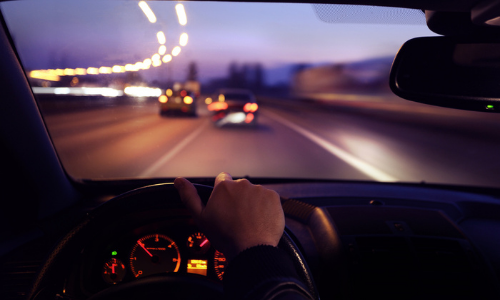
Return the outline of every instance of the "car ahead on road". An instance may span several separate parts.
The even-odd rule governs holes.
[[[297,270],[316,299],[500,299],[500,195],[498,119],[494,114],[407,104],[404,100],[385,103],[380,96],[341,94],[337,90],[364,80],[351,80],[353,73],[363,73],[365,79],[377,76],[380,71],[359,66],[369,51],[377,59],[384,44],[394,46],[392,57],[405,41],[416,36],[433,35],[425,26],[423,35],[409,18],[411,14],[440,34],[482,40],[480,47],[470,52],[473,41],[413,48],[418,56],[401,57],[394,62],[392,87],[401,96],[444,106],[456,104],[467,106],[465,100],[480,92],[473,88],[482,83],[497,87],[496,56],[498,7],[495,1],[342,0],[354,6],[289,3],[181,2],[157,1],[153,3],[124,1],[6,1],[0,3],[0,102],[0,186],[0,299],[73,299],[161,299],[221,299],[223,274],[227,265],[223,255],[211,246],[182,203],[172,183],[176,176],[185,176],[195,183],[202,198],[207,201],[215,175],[222,170],[279,192],[287,224],[281,246],[294,257]],[[77,75],[103,87],[112,81],[123,82],[127,77],[161,79],[170,70],[182,70],[183,62],[199,58],[200,76],[211,71],[222,57],[229,61],[199,82],[219,86],[231,80],[261,85],[263,73],[251,64],[261,57],[270,83],[259,90],[278,96],[261,111],[267,130],[222,132],[204,124],[207,119],[158,121],[156,103],[138,100],[129,105],[114,97],[108,106],[96,108],[89,100],[81,104],[76,97],[52,102],[50,113],[43,109],[48,97],[36,98],[32,90],[39,78],[42,86],[65,90]],[[324,80],[327,73],[335,78],[335,91],[314,91],[325,97],[314,103],[294,103],[287,95],[292,71],[308,70],[304,61],[315,68],[313,81]],[[414,69],[429,65],[416,60],[440,49],[460,51],[437,61],[459,62],[431,84],[421,100],[414,98],[415,87],[426,88],[410,80],[425,74]],[[475,75],[449,85],[458,95],[441,98],[438,93],[443,75]],[[334,98],[345,98],[344,106],[324,106],[316,103]],[[497,105],[487,102],[471,109],[495,112]],[[343,64],[324,67],[325,61],[334,61],[342,54]],[[491,80],[484,80],[477,68],[485,65]],[[168,265],[153,261],[143,249],[152,252]],[[245,68],[232,67],[235,60],[248,62]],[[168,25],[170,36],[158,31],[164,24]],[[378,15],[382,17],[373,25],[368,19]],[[426,174],[411,177],[427,166]],[[500,98],[492,92],[485,101]],[[470,53],[485,54],[480,60]],[[489,148],[494,155],[482,156]],[[106,175],[111,168],[116,176]],[[391,138],[400,129],[404,133]],[[300,57],[295,50],[305,50]]]
[[[256,126],[259,107],[254,94],[250,90],[240,89],[221,89],[214,96],[211,103],[208,104],[208,110],[213,112],[212,120],[214,121],[217,126],[232,125],[237,125]]]
[[[196,116],[197,114],[196,96],[195,93],[185,90],[173,91],[170,89],[168,89],[165,94],[161,95],[158,99],[159,105],[160,110],[159,111],[160,115],[176,115],[183,114],[187,115]]]

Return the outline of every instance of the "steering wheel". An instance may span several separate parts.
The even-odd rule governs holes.
[[[69,263],[69,257],[74,257],[74,253],[79,253],[104,226],[110,226],[123,215],[154,209],[184,209],[184,206],[176,189],[172,183],[166,183],[143,187],[122,194],[106,202],[92,211],[57,244],[50,254],[39,272],[27,299],[36,300],[49,298],[53,299],[55,294],[54,283],[60,274],[65,274],[65,269]],[[166,273],[143,278],[108,288],[90,297],[89,300],[156,298],[160,295],[168,296],[173,299],[224,299],[222,286],[207,279],[189,274]],[[299,249],[290,236],[286,227],[278,246],[290,255],[299,275],[313,297],[320,300],[309,268]],[[195,185],[202,201],[207,202],[212,192],[212,187],[200,185]]]

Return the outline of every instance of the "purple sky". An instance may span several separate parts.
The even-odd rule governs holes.
[[[212,2],[182,2],[186,9],[188,21],[186,26],[179,25],[174,7],[178,2],[148,2],[158,20],[154,25],[148,21],[135,1],[17,1],[0,3],[24,65],[27,69],[93,67],[132,63],[151,57],[159,47],[155,33],[160,30],[166,32],[168,52],[178,43],[179,35],[183,32],[189,33],[189,43],[170,64],[170,71],[166,65],[140,72],[147,78],[163,77],[169,74],[175,78],[184,78],[187,64],[191,61],[198,62],[200,78],[207,79],[226,75],[229,62],[252,63],[259,62],[269,69],[292,63],[348,62],[377,57],[394,55],[402,44],[412,37],[433,35],[426,26],[412,25],[334,24],[324,22],[318,19],[311,4],[275,4]],[[279,81],[278,77],[267,81]]]

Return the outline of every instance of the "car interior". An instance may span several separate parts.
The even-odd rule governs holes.
[[[259,105],[259,124],[251,128],[219,128],[211,124],[205,97],[198,97],[198,117],[158,116],[158,95],[137,101],[124,95],[100,100],[63,100],[58,92],[81,88],[71,78],[83,81],[97,65],[85,65],[85,77],[60,73],[61,81],[37,80],[34,71],[49,74],[48,68],[79,68],[71,62],[71,51],[79,47],[68,42],[53,67],[43,47],[28,42],[21,36],[30,31],[43,33],[44,44],[58,44],[57,35],[37,29],[35,23],[20,23],[44,12],[32,1],[0,1],[0,63],[0,135],[2,207],[0,214],[0,299],[176,299],[223,299],[222,280],[227,263],[223,254],[215,249],[181,202],[172,180],[182,175],[194,183],[203,201],[207,201],[213,188],[215,176],[227,166],[239,164],[235,176],[272,189],[280,195],[287,225],[279,247],[289,253],[301,278],[315,299],[500,299],[500,143],[498,114],[500,61],[500,4],[493,0],[402,0],[313,1],[265,2],[147,1],[160,20],[162,3],[182,17],[178,4],[186,8],[189,44],[168,58],[174,63],[193,53],[198,35],[189,25],[198,21],[193,15],[207,13],[204,4],[217,6],[234,23],[238,18],[231,15],[240,3],[256,23],[271,5],[281,8],[305,5],[310,16],[327,29],[331,24],[324,20],[346,5],[362,11],[366,7],[408,9],[419,15],[429,37],[414,36],[401,42],[385,65],[382,92],[398,95],[393,107],[383,101],[363,102],[345,100],[342,107],[328,104],[339,92],[321,91],[323,99],[314,98],[316,86],[331,84],[334,88],[375,86],[373,73],[365,72],[362,83],[328,83],[331,73],[363,71],[361,64],[346,64],[328,69],[319,63],[293,66],[296,85],[286,92],[296,97],[287,103],[278,94],[285,90],[278,79],[272,87],[259,84],[259,66],[243,66],[256,74],[252,87]],[[462,131],[468,139],[420,155],[439,158],[428,164],[429,177],[399,177],[391,174],[411,173],[422,162],[410,160],[415,148],[394,148],[378,169],[366,163],[379,158],[366,140],[358,139],[359,150],[346,151],[352,144],[332,145],[325,137],[341,133],[348,116],[359,110],[360,119],[372,122],[386,117],[395,123],[386,127],[389,132],[411,120],[425,128],[429,134],[408,136],[417,144],[433,144],[431,133]],[[116,104],[120,99],[128,106],[158,118],[176,138],[152,146],[159,154],[142,150],[167,131],[152,123],[150,133],[141,133],[126,160],[145,167],[145,172],[112,166],[120,151],[130,151],[116,137],[102,133],[104,142],[117,142],[114,150],[100,156],[78,150],[93,143],[93,137],[75,142],[80,129],[68,122],[85,124],[98,118],[103,120],[86,126],[98,133],[123,108]],[[121,5],[129,5],[148,26],[146,2],[109,1],[98,19]],[[289,144],[270,136],[268,145],[254,143],[253,134],[270,135],[284,128],[301,138]],[[48,20],[71,19],[60,1],[47,1]],[[328,178],[308,162],[316,157],[325,169],[340,168],[346,177]],[[211,96],[222,87],[220,79],[202,81],[200,94]],[[321,114],[308,128],[302,121],[309,109]],[[439,163],[470,165],[470,169],[438,170]],[[353,17],[366,32],[386,26],[362,22],[363,17]],[[329,162],[319,151],[328,151],[343,161],[342,165]],[[169,83],[156,82],[143,71],[151,86],[166,91]],[[170,123],[196,123],[187,134]],[[407,154],[407,168],[392,163],[391,159]],[[241,141],[217,148],[231,136],[242,136]],[[299,30],[291,25],[273,20],[280,30]],[[149,251],[157,251],[158,258],[169,263],[151,263]],[[372,151],[374,157],[358,160],[358,151]],[[148,120],[141,115],[129,114],[135,125]],[[229,41],[249,47],[259,39]],[[100,39],[95,30],[88,36],[78,36],[77,40]],[[408,103],[407,113],[391,109],[400,103]],[[329,131],[323,115],[339,123]],[[376,135],[371,139],[389,147],[392,143]],[[119,131],[135,133],[135,127],[115,126]],[[242,157],[235,155],[243,145],[251,150]],[[415,26],[396,23],[391,24],[411,32]],[[408,117],[411,112],[437,109],[429,113]],[[270,36],[265,45],[257,44],[265,50],[274,46]],[[77,35],[79,29],[66,27],[64,33]],[[375,106],[385,108],[386,114],[369,111]],[[289,17],[297,22],[303,6]],[[453,119],[446,131],[437,124]],[[298,115],[296,121],[284,118],[286,113]],[[125,24],[133,19],[132,14],[119,19]],[[176,77],[175,70],[157,74]],[[197,148],[197,154],[187,155],[188,148]],[[204,65],[200,62],[198,74],[204,76]],[[356,177],[344,165],[363,174]],[[320,55],[313,44],[308,53]],[[81,26],[91,31],[91,20]],[[208,127],[214,135],[199,133]],[[360,99],[366,99],[369,92],[360,92]],[[84,88],[97,88],[93,80]],[[108,82],[105,88],[121,89]],[[223,160],[222,154],[239,158]],[[171,166],[163,174],[159,166]],[[87,117],[87,113],[96,111],[101,114]],[[327,132],[316,135],[311,128]],[[317,149],[304,141],[315,141]],[[54,89],[54,94],[37,93]],[[448,162],[450,156],[458,157],[456,161]],[[262,152],[273,154],[268,160]],[[298,156],[288,153],[293,147]],[[254,11],[251,5],[263,5]],[[15,19],[26,13],[26,19]]]

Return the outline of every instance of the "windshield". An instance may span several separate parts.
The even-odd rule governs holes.
[[[192,177],[212,177],[224,170],[236,177],[297,178],[418,182],[487,186],[498,186],[498,118],[492,115],[434,107],[402,100],[391,93],[388,86],[388,77],[392,61],[400,46],[413,37],[434,35],[425,25],[425,17],[421,11],[366,7],[360,9],[339,5],[287,4],[283,3],[83,1],[17,1],[0,3],[0,7],[61,162],[68,174],[77,179],[171,178],[179,176]],[[231,105],[231,98],[244,100],[238,105]]]

